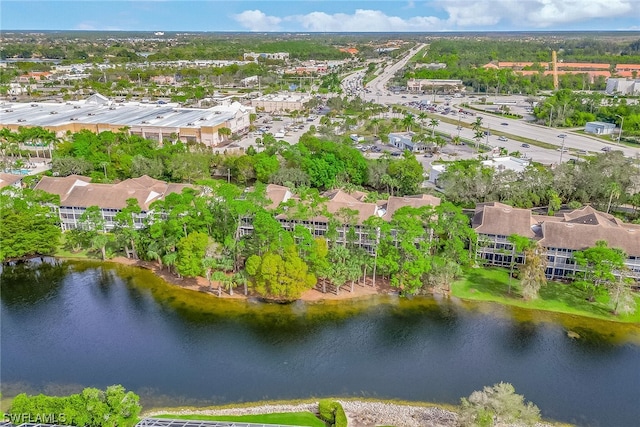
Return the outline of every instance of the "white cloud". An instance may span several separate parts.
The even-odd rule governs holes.
[[[332,14],[318,11],[300,15],[276,16],[268,15],[260,10],[247,10],[232,17],[242,26],[251,31],[295,31],[300,30],[316,32],[409,32],[448,31],[489,28],[493,26],[497,29],[516,30],[555,27],[602,18],[628,17],[633,14],[635,0],[433,0],[430,7],[437,7],[446,13],[446,19],[433,16],[415,16],[404,18],[387,14],[381,10],[365,9],[358,9],[351,13],[338,13]],[[402,9],[415,7],[414,1],[409,0]]]
[[[352,14],[345,14],[341,13],[329,14],[322,12],[314,12],[304,15],[287,17],[287,21],[294,21],[300,24],[305,30],[323,32],[386,32],[397,31],[401,32],[422,31],[436,31],[441,29],[441,20],[435,17],[424,17],[418,16],[406,19],[395,16],[389,16],[378,10],[358,9]]]
[[[243,27],[251,31],[264,32],[275,31],[279,31],[282,29],[278,26],[282,20],[282,18],[267,15],[263,12],[259,10],[247,10],[233,16],[233,18]]]
[[[460,0],[438,0],[437,4],[448,13],[449,17],[447,21],[451,27],[470,28],[494,25],[500,22],[510,22],[514,28],[542,28],[555,26],[559,24],[570,24],[597,18],[609,18],[627,15],[634,10],[632,4],[633,0],[525,0],[521,1],[511,0],[478,1]]]

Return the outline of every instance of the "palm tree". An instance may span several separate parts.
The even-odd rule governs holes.
[[[245,272],[244,271],[240,271],[236,273],[235,273],[232,278],[233,282],[237,285],[243,285],[244,289],[244,295],[247,296],[248,292],[248,278]]]
[[[380,119],[375,118],[370,121],[370,125],[373,127],[375,135],[378,135],[378,128],[380,124]]]
[[[429,125],[432,129],[432,132],[431,137],[434,138],[435,136],[435,130],[436,128],[439,124],[439,120],[434,118],[432,118],[429,123]]]
[[[415,124],[415,119],[414,115],[410,113],[406,113],[402,121],[402,123],[405,127],[407,132],[409,132]]]
[[[171,267],[176,265],[177,258],[177,252],[173,251],[175,252],[170,252],[165,254],[162,258],[162,263],[163,261],[165,265],[167,265],[169,271],[171,272]]]
[[[214,258],[210,257],[206,257],[202,259],[202,264],[205,270],[205,274],[208,281],[209,290],[211,291],[212,285],[212,273],[213,267],[214,269],[217,264],[217,260]]]
[[[394,194],[394,189],[400,187],[400,183],[399,183],[398,179],[394,178],[387,174],[381,175],[380,182],[383,184],[387,187],[387,191],[392,197]]]
[[[612,182],[609,186],[610,195],[609,199],[606,213],[609,213],[611,207],[612,201],[615,197],[616,201],[620,196],[622,192],[620,185],[616,182]]]
[[[441,150],[447,143],[445,139],[440,136],[436,136],[433,140],[437,151]]]
[[[474,139],[476,142],[476,151],[477,149],[478,151],[480,142],[483,138],[484,134],[482,130],[482,119],[481,117],[477,117],[475,122],[472,125],[472,129],[474,132]]]
[[[417,116],[422,125],[423,124],[425,120],[428,116],[425,112],[421,111]]]
[[[218,133],[221,138],[222,136],[223,141],[227,141],[229,136],[231,136],[231,129],[226,127],[222,127],[218,129]]]
[[[227,278],[227,276],[224,272],[220,271],[214,271],[211,276],[211,280],[212,280],[218,283],[218,297],[221,297],[222,288],[224,283]]]

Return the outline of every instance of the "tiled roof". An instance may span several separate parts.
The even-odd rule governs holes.
[[[501,235],[507,236],[514,234],[531,238],[536,237],[532,227],[535,223],[529,210],[516,208],[497,202],[490,202],[492,203],[481,204],[476,207],[476,211],[473,220],[473,228],[479,233]]]
[[[43,177],[35,188],[50,193],[59,195],[61,199],[61,206],[78,207],[84,208],[92,206],[109,209],[121,209],[127,206],[126,199],[133,198],[138,199],[138,204],[143,211],[149,210],[150,204],[168,194],[181,192],[185,188],[190,186],[186,184],[170,184],[145,176],[126,180],[116,184],[94,184],[89,182],[90,178],[74,175],[62,178]]]
[[[337,216],[342,209],[349,209],[357,211],[356,222],[361,224],[369,218],[376,215],[381,217],[386,220],[390,220],[394,212],[398,209],[404,206],[422,207],[423,206],[436,206],[440,204],[440,199],[430,195],[422,195],[399,197],[391,197],[385,201],[378,201],[377,203],[363,202],[368,194],[364,192],[356,191],[349,193],[341,189],[327,190],[322,196],[327,200],[323,204],[327,212]],[[286,187],[270,185],[267,188],[267,196],[272,202],[270,208],[276,208],[283,200],[283,194],[290,190]],[[319,215],[308,219],[324,222],[328,219],[323,215]],[[287,213],[278,215],[279,219],[287,218]]]
[[[415,208],[419,208],[425,206],[432,206],[434,207],[440,205],[441,199],[430,195],[425,194],[421,195],[400,197],[390,196],[386,204],[386,211],[383,217],[387,221],[391,220],[394,213],[399,209],[406,206],[410,206]]]
[[[628,255],[640,256],[640,225],[624,223],[611,215],[599,211],[589,206],[569,212],[559,216],[532,215],[530,211],[526,209],[513,208],[497,202],[477,205],[473,221],[473,226],[476,232],[484,234],[506,235],[515,234],[532,238],[539,238],[542,245],[549,248],[562,248],[574,250],[582,250],[595,246],[597,241],[602,240],[607,241],[610,247],[615,247],[624,250]]]
[[[0,173],[0,188],[1,188],[12,185],[21,180],[24,176],[22,175],[13,174],[5,173]]]
[[[542,226],[544,236],[540,241],[543,246],[553,248],[565,248],[575,250],[583,250],[595,246],[599,240],[607,241],[609,246],[622,249],[629,255],[640,256],[640,226],[631,224],[627,224],[611,226],[605,226],[601,224],[591,224],[585,223],[545,221]]]
[[[285,202],[291,197],[291,193],[288,187],[278,185],[274,184],[268,184],[266,188],[266,197],[272,202],[266,209],[274,209],[280,205],[280,203]]]

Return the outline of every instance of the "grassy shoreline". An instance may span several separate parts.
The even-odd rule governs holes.
[[[526,301],[522,297],[519,279],[513,279],[509,286],[509,270],[502,268],[485,266],[466,269],[463,276],[451,285],[451,296],[468,301],[496,303],[506,307],[515,307],[526,310],[554,313],[625,324],[640,324],[640,294],[636,295],[636,309],[633,313],[625,315],[614,315],[608,305],[608,295],[600,294],[594,302],[588,302],[581,291],[571,283],[551,282],[541,288],[539,298]],[[58,258],[78,261],[101,262],[123,264],[116,259],[112,259],[104,261],[89,256],[85,253],[74,254],[64,251],[59,251],[53,256]],[[341,297],[354,299],[349,292],[343,292]],[[326,302],[324,298],[320,298],[319,303]],[[126,264],[131,267],[142,268],[138,266]],[[237,295],[238,300],[246,297]],[[168,280],[156,274],[161,280]],[[371,298],[369,295],[357,298]],[[170,285],[179,286],[169,281]]]
[[[581,291],[575,285],[558,282],[549,282],[541,288],[539,298],[527,301],[522,298],[519,280],[515,279],[511,280],[511,293],[509,293],[509,270],[492,267],[481,267],[467,270],[464,276],[452,285],[451,295],[464,300],[490,302],[523,309],[549,312],[576,316],[619,323],[634,324],[640,324],[640,295],[636,295],[636,309],[633,313],[625,315],[614,315],[608,306],[608,295],[599,295],[594,302],[588,302]]]

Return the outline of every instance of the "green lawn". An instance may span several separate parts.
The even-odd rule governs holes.
[[[466,276],[452,285],[452,295],[460,298],[472,300],[497,302],[503,304],[526,308],[571,314],[601,319],[623,322],[636,323],[640,322],[640,297],[636,297],[637,305],[635,313],[628,315],[613,316],[608,305],[608,297],[605,293],[597,297],[595,302],[587,301],[585,292],[572,284],[566,284],[558,282],[550,282],[541,288],[538,299],[530,301],[523,300],[520,291],[520,285],[517,279],[512,280],[511,294],[509,295],[508,270],[494,267],[472,268],[466,272]]]
[[[235,416],[218,416],[196,415],[181,415],[163,414],[155,417],[159,418],[179,419],[188,420],[221,421],[272,424],[318,427],[326,427],[326,424],[310,412],[294,412],[290,413],[281,413]]]

